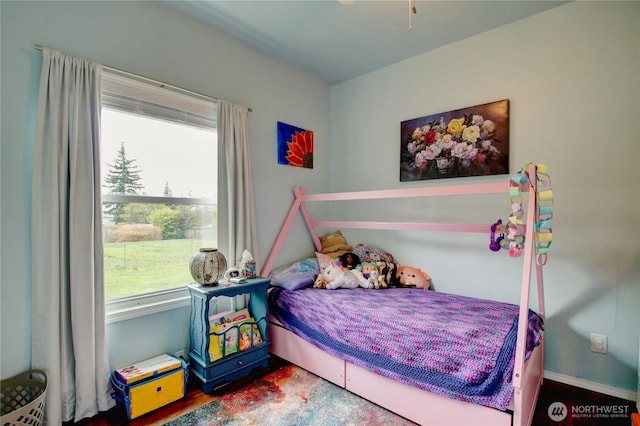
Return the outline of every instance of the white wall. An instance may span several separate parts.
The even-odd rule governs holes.
[[[636,387],[640,301],[640,166],[640,2],[574,2],[331,87],[331,125],[332,137],[331,190],[382,188],[458,183],[469,180],[399,183],[400,121],[507,98],[510,102],[510,165],[514,172],[525,162],[540,162],[549,165],[555,198],[554,237],[549,263],[545,269],[547,306],[545,370],[621,390],[631,398]],[[517,302],[520,268],[504,251],[501,256],[488,251],[489,236],[463,238],[434,235],[367,235],[369,242],[384,245],[403,262],[420,266],[432,275],[437,289]],[[418,207],[406,201],[376,207],[378,216],[390,211],[412,217],[426,212],[458,216],[462,210],[489,223],[509,215],[508,199],[502,197]],[[589,335],[592,331],[609,336],[609,355],[590,353]],[[351,233],[348,242],[359,241],[363,235]]]
[[[292,198],[291,189],[293,182],[318,190],[328,187],[329,102],[330,90],[328,85],[283,63],[269,58],[231,38],[175,11],[162,3],[146,1],[108,2],[97,1],[85,2],[23,2],[1,1],[0,5],[1,29],[2,126],[1,201],[2,263],[0,291],[1,354],[0,376],[4,378],[29,368],[31,355],[31,265],[38,261],[30,259],[30,221],[32,157],[37,95],[42,54],[34,49],[34,44],[40,44],[192,90],[252,107],[249,132],[257,208],[259,253],[253,255],[265,259]],[[111,366],[117,366],[165,351],[174,351],[188,347],[188,322],[189,308],[109,325],[107,333]],[[314,170],[277,165],[276,146],[276,121],[282,121],[314,131],[316,143]],[[305,250],[313,253],[305,234],[294,236],[281,258],[294,258]]]

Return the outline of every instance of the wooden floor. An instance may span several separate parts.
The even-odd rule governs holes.
[[[219,395],[231,392],[284,365],[287,362],[273,356],[270,360],[270,365],[268,369],[264,369],[214,391],[210,394],[204,393],[199,384],[190,379],[187,388],[186,396],[182,399],[131,421],[127,420],[124,410],[120,405],[106,413],[101,414],[93,418],[84,420],[74,424],[96,426],[113,426],[124,425],[135,426],[162,425],[206,404]],[[630,416],[632,412],[637,411],[634,402],[621,399],[579,388],[553,381],[545,380],[538,399],[538,403],[533,421],[534,426],[557,425],[561,424],[550,420],[547,411],[550,404],[556,401],[561,401],[568,405],[594,405],[592,404],[626,406]],[[606,422],[572,421],[568,418],[562,425],[578,425],[582,426],[595,425],[615,425],[620,424],[631,425],[630,419],[621,419],[615,422]],[[74,423],[66,423],[62,426],[72,426]]]
[[[200,383],[193,380],[190,374],[185,398],[181,399],[161,408],[130,421],[126,417],[125,410],[119,405],[108,412],[102,413],[95,417],[90,419],[86,419],[77,423],[66,423],[62,426],[82,425],[93,426],[116,426],[120,425],[139,426],[151,426],[162,425],[202,406],[212,401],[215,397],[225,393],[232,392],[264,375],[277,369],[287,362],[272,355],[270,359],[269,367],[247,376],[232,383],[226,385],[208,394],[203,392]]]

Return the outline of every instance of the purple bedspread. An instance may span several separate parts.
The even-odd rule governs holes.
[[[384,290],[352,289],[329,290],[310,288],[292,291],[275,288],[269,294],[270,312],[287,328],[299,336],[333,355],[371,371],[406,384],[455,399],[506,410],[512,397],[512,377],[515,361],[518,315],[517,305],[430,291],[411,289],[388,289]],[[527,358],[541,340],[542,319],[531,310],[527,346]]]

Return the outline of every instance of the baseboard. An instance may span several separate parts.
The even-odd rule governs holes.
[[[577,387],[604,394],[631,401],[637,401],[637,392],[627,390],[613,387],[599,383],[582,379],[559,373],[544,370],[544,378]]]

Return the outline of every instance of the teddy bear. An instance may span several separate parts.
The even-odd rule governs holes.
[[[405,265],[401,265],[397,267],[396,276],[400,287],[410,287],[421,288],[427,290],[430,288],[431,282],[431,277],[421,269],[416,267]]]
[[[337,230],[319,237],[322,248],[322,253],[328,255],[334,259],[338,258],[343,254],[352,251],[352,246],[348,245],[345,238],[342,234],[341,230]]]
[[[326,282],[326,288],[331,290],[341,288],[355,288],[360,287],[367,288],[374,288],[374,285],[367,280],[363,275],[362,272],[356,269],[352,270],[344,270],[333,260],[325,263],[321,268],[321,274]]]

